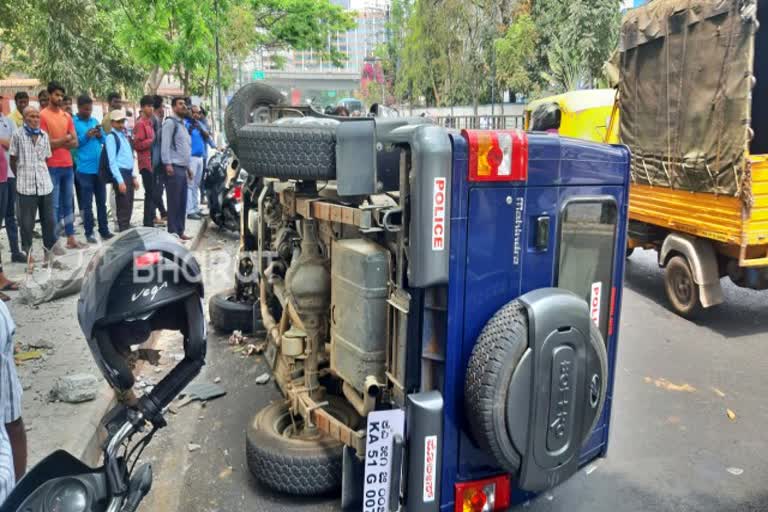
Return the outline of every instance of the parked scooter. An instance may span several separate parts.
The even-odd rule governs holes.
[[[231,149],[228,148],[210,157],[208,164],[208,172],[205,182],[205,188],[208,201],[210,218],[219,228],[239,233],[240,225],[240,213],[242,205],[242,188],[243,180],[241,176],[242,171]]]
[[[78,319],[95,361],[112,388],[132,398],[114,408],[103,421],[107,434],[101,467],[92,468],[63,450],[56,451],[34,467],[18,484],[0,508],[0,512],[135,512],[151,488],[153,476],[150,464],[142,464],[136,469],[139,458],[157,430],[165,426],[164,411],[176,396],[197,376],[205,361],[206,345],[205,317],[202,307],[203,289],[199,265],[189,251],[167,233],[149,228],[137,228],[125,232],[94,255],[83,283],[78,308]],[[178,330],[184,336],[184,358],[151,391],[134,400],[133,389],[135,378],[126,354],[130,354],[133,346],[143,344],[156,330]],[[136,443],[131,443],[133,436],[144,434]]]

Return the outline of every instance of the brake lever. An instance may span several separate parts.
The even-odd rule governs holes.
[[[131,478],[127,494],[126,503],[120,512],[135,512],[138,508],[141,502],[151,489],[153,478],[152,465],[147,463],[142,465],[137,471],[135,475]]]

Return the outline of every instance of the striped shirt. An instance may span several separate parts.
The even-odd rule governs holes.
[[[5,425],[18,420],[21,416],[21,409],[22,387],[16,371],[13,354],[13,336],[15,329],[15,324],[5,303],[0,300],[0,506],[4,502],[11,490],[15,484],[15,476],[10,441],[8,437]]]
[[[11,140],[10,155],[17,157],[17,180],[16,184],[18,193],[25,195],[47,195],[53,191],[53,186],[46,162],[51,155],[50,145],[48,135],[42,131],[35,142],[23,127],[14,133]]]

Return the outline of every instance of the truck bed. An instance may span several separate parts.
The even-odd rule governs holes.
[[[702,237],[721,242],[727,246],[718,249],[740,259],[741,266],[768,266],[768,155],[755,155],[749,157],[751,164],[751,182],[745,179],[745,184],[751,187],[751,193],[742,194],[742,198],[698,192],[692,192],[642,184],[632,184],[630,191],[630,202],[629,206],[630,220],[640,221],[667,229]]]

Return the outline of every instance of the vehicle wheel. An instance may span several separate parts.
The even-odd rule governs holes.
[[[269,106],[284,103],[284,97],[279,91],[263,83],[255,82],[241,87],[233,96],[226,108],[224,126],[227,142],[237,154],[238,146],[238,133],[241,128],[250,123],[269,123]]]
[[[686,257],[677,255],[671,258],[666,266],[664,276],[665,287],[666,293],[674,311],[685,318],[690,318],[695,316],[702,308],[699,296],[698,285],[695,283],[692,271]]]
[[[251,333],[264,330],[263,324],[258,318],[254,326],[253,309],[253,305],[237,301],[235,295],[234,290],[228,290],[212,296],[209,302],[209,311],[211,323],[216,331],[222,333],[229,333],[235,330],[239,330],[245,333]]]
[[[499,310],[488,322],[483,329],[472,352],[465,381],[465,407],[471,433],[480,447],[494,457],[498,464],[506,470],[513,473],[520,468],[523,451],[514,445],[507,428],[507,412],[505,408],[512,376],[528,346],[528,321],[525,307],[518,301],[512,301]],[[582,443],[587,441],[598,421],[603,407],[607,390],[607,377],[608,365],[606,348],[598,329],[590,322],[590,342],[599,360],[601,378],[595,383],[600,389],[589,389],[596,402],[594,417],[589,428],[585,431]]]
[[[240,145],[238,155],[242,167],[255,176],[302,180],[331,180],[336,178],[336,127],[323,125],[312,126],[298,125],[258,125],[252,124],[241,129],[238,134]]]
[[[248,427],[246,434],[246,456],[249,469],[257,480],[273,490],[294,495],[315,496],[337,491],[341,485],[343,444],[321,433],[305,434],[296,432],[296,428],[301,428],[301,419],[296,417],[292,420],[288,405],[283,402],[276,402],[269,405],[256,414]],[[328,399],[329,404],[326,408],[334,417],[353,428],[357,427],[358,417],[347,401],[331,395]]]

